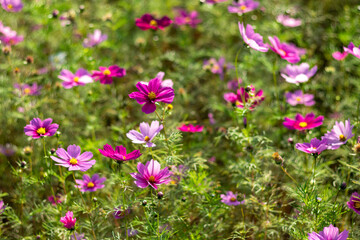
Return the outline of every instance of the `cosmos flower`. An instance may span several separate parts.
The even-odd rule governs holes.
[[[53,120],[50,118],[44,119],[46,120],[42,120],[39,118],[34,118],[34,119],[30,121],[30,124],[25,126],[24,129],[25,135],[30,136],[34,139],[47,136],[53,136],[56,132],[59,126],[58,124],[51,124]]]
[[[74,186],[78,188],[79,188],[81,192],[94,192],[99,189],[101,189],[105,187],[105,185],[103,185],[103,182],[107,180],[106,179],[105,177],[100,178],[98,174],[94,174],[90,179],[90,176],[85,174],[84,176],[83,174],[83,180],[80,180],[76,179],[76,183],[79,184]]]
[[[91,168],[96,162],[96,160],[90,160],[93,156],[94,155],[90,152],[85,152],[81,155],[81,148],[78,146],[74,144],[75,145],[69,145],[67,149],[67,152],[66,150],[62,148],[58,148],[56,152],[56,153],[59,158],[52,156],[51,157],[54,161],[58,163],[57,165],[64,166],[62,167],[67,167],[69,171],[79,170],[84,172]]]
[[[108,36],[106,34],[102,34],[100,30],[99,29],[95,29],[93,34],[89,34],[88,33],[87,38],[84,39],[83,46],[86,48],[90,48],[95,46],[107,40]]]
[[[0,213],[1,215],[4,211],[6,207],[6,205],[5,205],[3,200],[1,200],[0,203]]]
[[[281,75],[287,82],[297,84],[301,83],[306,82],[313,76],[314,76],[317,71],[317,66],[314,66],[311,70],[308,63],[303,63],[299,65],[292,65],[288,64],[285,69],[284,68],[281,74]]]
[[[281,23],[283,26],[290,27],[296,27],[301,25],[302,24],[302,20],[300,19],[296,19],[292,18],[289,16],[281,14],[282,15],[277,16],[277,22]]]
[[[113,82],[113,78],[115,77],[120,78],[125,76],[126,74],[126,70],[116,65],[111,65],[113,66],[105,67],[100,66],[99,69],[101,71],[93,71],[92,77],[93,77],[95,81],[100,81],[101,84],[110,84]]]
[[[357,192],[353,192],[351,196],[349,202],[347,202],[348,207],[353,210],[358,214],[360,215],[360,194],[357,193]]]
[[[244,196],[244,200],[240,202],[238,201],[237,200],[237,195],[239,195],[235,193],[235,194],[231,191],[229,191],[225,194],[227,195],[222,194],[219,196],[223,199],[220,201],[226,204],[232,206],[230,205],[236,206],[241,204],[245,204],[245,194]]]
[[[150,29],[156,30],[160,29],[162,30],[168,26],[172,23],[172,21],[169,17],[165,16],[160,19],[158,19],[154,18],[154,16],[150,14],[144,14],[141,18],[137,18],[135,22],[136,26],[140,28],[140,29],[144,31]]]
[[[342,61],[343,60],[347,57],[348,53],[344,51],[343,53],[342,53],[338,51],[336,53],[335,51],[332,55],[333,58],[338,61]]]
[[[210,70],[213,74],[217,74],[219,75],[221,80],[223,80],[226,68],[227,69],[233,69],[234,67],[233,65],[225,62],[225,58],[224,57],[220,57],[218,62],[215,58],[211,58],[203,62],[203,69],[206,70]]]
[[[254,10],[259,7],[259,2],[251,0],[240,0],[236,2],[233,2],[233,5],[229,6],[228,7],[228,11],[231,13],[243,14]]]
[[[70,240],[87,240],[85,238],[85,234],[83,234],[75,233],[75,238],[73,234],[70,236]]]
[[[345,230],[339,234],[339,229],[331,224],[329,227],[324,227],[323,231],[321,231],[318,233],[314,232],[310,233],[308,233],[308,240],[346,240],[348,237],[349,232],[346,230]]]
[[[76,222],[76,218],[73,218],[73,213],[72,211],[68,211],[64,217],[61,217],[60,222],[64,224],[64,227],[70,230],[73,230],[75,227]]]
[[[24,39],[24,37],[20,35],[17,35],[17,32],[12,30],[10,27],[5,27],[0,21],[0,40],[2,44],[10,46],[13,45],[15,45],[23,41]]]
[[[8,12],[18,12],[22,10],[23,6],[22,1],[20,0],[0,0],[0,2],[2,6],[3,9]]]
[[[179,15],[175,17],[174,22],[177,25],[188,25],[193,28],[197,28],[196,27],[201,21],[202,20],[198,19],[198,12],[196,11],[188,12],[184,9],[178,8],[176,10],[178,14]]]
[[[243,87],[237,90],[237,94],[233,93],[225,93],[224,95],[224,99],[228,102],[233,103],[236,107],[240,108],[244,108],[243,99],[245,103],[245,105],[249,110],[254,110],[256,106],[258,106],[265,98],[263,95],[263,90],[258,90],[260,91],[256,92],[255,88],[252,84],[245,89]]]
[[[21,95],[23,96],[28,95],[33,95],[31,96],[38,95],[39,95],[42,88],[42,87],[37,85],[37,83],[33,83],[32,85],[28,84],[14,84],[14,87],[19,90]]]
[[[347,46],[349,47],[344,47],[344,52],[351,54],[358,58],[360,58],[360,46],[358,47],[356,47],[351,41],[349,45]]]
[[[65,69],[61,71],[60,75],[57,77],[62,80],[63,80],[62,84],[64,88],[69,89],[75,86],[83,85],[93,82],[93,80],[88,71],[82,68],[79,68],[75,74],[74,74],[68,70]]]
[[[48,197],[48,201],[54,206],[56,206],[58,204],[62,203],[62,197],[59,195],[55,195],[55,197],[52,195]]]
[[[179,130],[183,132],[189,132],[193,133],[198,132],[202,132],[204,127],[205,126],[197,125],[195,126],[191,124],[185,125],[187,124],[184,124],[180,127],[178,127],[178,131]]]
[[[275,36],[273,37],[268,37],[270,42],[272,45],[269,46],[271,50],[278,54],[281,58],[286,60],[291,63],[296,63],[300,61],[300,54],[301,56],[303,52],[301,51],[295,46],[291,44],[285,43],[281,43],[279,39]]]
[[[137,180],[133,182],[140,188],[145,188],[149,186],[149,185],[155,189],[158,189],[158,185],[164,184],[168,184],[171,180],[170,178],[171,174],[167,167],[163,169],[161,169],[159,162],[152,160],[147,162],[145,166],[141,163],[140,162],[138,163],[137,168],[139,173],[130,173],[130,175]]]
[[[153,113],[156,109],[156,102],[161,102],[166,103],[168,104],[173,102],[174,96],[174,89],[170,87],[163,87],[161,86],[162,82],[160,78],[159,80],[157,77],[149,81],[148,85],[146,85],[140,82],[137,83],[136,86],[139,91],[140,92],[133,92],[128,96],[133,99],[134,99],[140,104],[144,104],[142,108],[142,111],[147,114]]]
[[[348,139],[352,138],[355,135],[351,132],[354,126],[350,124],[350,119],[349,119],[345,121],[345,125],[343,122],[336,122],[332,130],[327,132],[322,138],[323,139],[327,140],[327,141],[329,145],[329,149],[333,150],[337,149],[342,145],[347,143]]]
[[[140,144],[146,144],[145,147],[153,147],[157,146],[155,144],[151,142],[156,135],[163,129],[163,125],[160,125],[158,121],[152,121],[151,125],[149,127],[149,124],[144,122],[143,121],[140,125],[140,132],[139,132],[135,130],[130,130],[126,135],[133,143]]]
[[[322,125],[324,117],[323,116],[315,117],[315,114],[313,113],[309,113],[304,117],[300,114],[296,114],[295,119],[292,119],[285,117],[283,124],[286,128],[290,129],[303,130],[311,129],[319,126]]]
[[[126,152],[126,148],[121,145],[120,146],[116,146],[115,150],[113,149],[111,145],[107,144],[103,146],[103,149],[105,150],[99,149],[99,152],[104,156],[115,160],[118,162],[127,161],[136,159],[142,155],[139,150],[135,150],[128,154]]]
[[[113,215],[115,219],[121,219],[130,214],[131,210],[130,208],[125,209],[125,208],[121,205],[115,208],[114,209]]]
[[[229,1],[227,0],[206,0],[205,3],[210,4],[214,4]]]
[[[289,92],[285,94],[286,100],[290,105],[295,106],[299,104],[303,104],[306,106],[311,106],[315,104],[314,97],[314,95],[310,94],[304,94],[301,89],[294,92],[295,93]]]
[[[263,52],[267,52],[269,48],[267,44],[263,43],[263,37],[259,34],[254,32],[253,27],[249,24],[248,23],[245,30],[244,25],[245,24],[238,22],[240,33],[245,43],[250,47],[258,51]]]
[[[156,75],[156,79],[157,78],[161,80],[161,87],[168,87],[172,88],[173,86],[173,81],[171,79],[167,79],[163,80],[165,74],[164,72],[160,72]],[[149,82],[141,81],[139,82],[147,86],[149,85]]]
[[[297,143],[295,146],[295,148],[306,153],[313,154],[320,154],[320,153],[328,148],[326,140],[320,140],[316,138],[312,138],[314,139],[311,139],[310,143]]]

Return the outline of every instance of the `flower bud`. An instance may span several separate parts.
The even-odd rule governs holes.
[[[147,205],[147,201],[145,200],[142,201],[142,206],[146,206]]]
[[[159,200],[163,198],[164,195],[163,192],[158,192],[157,196]]]
[[[5,56],[8,56],[11,52],[11,47],[10,46],[6,46],[2,48],[2,51]]]
[[[56,151],[55,147],[54,149],[53,147],[50,151],[51,154],[54,154]]]
[[[279,165],[283,163],[283,159],[279,154],[278,152],[274,152],[272,156],[275,162],[275,163]]]
[[[95,202],[97,202],[97,198],[95,197],[93,197],[92,201]]]
[[[293,144],[294,142],[293,138],[289,137],[291,138],[288,138],[288,143]]]
[[[55,18],[57,18],[59,14],[59,11],[58,10],[54,10],[52,13],[52,17]]]
[[[25,154],[26,155],[30,155],[32,152],[32,148],[30,146],[26,146],[23,150]]]
[[[187,201],[186,200],[186,197],[184,197],[180,200],[183,202]]]
[[[358,143],[354,145],[353,150],[356,154],[359,154],[360,152],[360,143]]]
[[[20,168],[25,168],[26,166],[26,162],[25,161],[21,161],[20,166],[22,167]]]
[[[344,181],[340,186],[341,191],[342,190],[345,190],[347,187],[347,185]]]
[[[31,56],[27,56],[26,59],[26,63],[28,64],[32,64],[34,62],[34,58]]]

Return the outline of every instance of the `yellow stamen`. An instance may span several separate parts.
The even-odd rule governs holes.
[[[243,5],[243,6],[240,7],[241,10],[246,10],[247,8],[247,7]]]
[[[235,202],[236,200],[237,199],[233,197],[231,198],[230,199],[231,202]]]
[[[46,129],[42,127],[38,129],[37,128],[37,133],[41,135],[45,134],[46,133]]]
[[[31,89],[29,88],[25,88],[24,91],[25,94],[29,94],[31,91]]]
[[[88,188],[93,188],[95,186],[93,182],[89,182],[87,185]]]
[[[144,141],[148,142],[149,140],[150,142],[150,137],[146,136],[145,135]]]
[[[73,81],[76,82],[80,81],[79,80],[79,77],[75,76],[77,77],[74,77]],[[105,74],[105,73],[104,72],[104,74]]]
[[[8,4],[7,7],[9,9],[13,9],[13,5],[12,4]]]
[[[360,209],[360,202],[356,201],[354,201],[354,206],[356,209]]]
[[[277,50],[279,51],[279,53],[281,56],[285,56],[286,54],[287,53],[283,50],[281,49]]]
[[[157,24],[156,20],[151,20],[149,24],[152,26],[155,26],[156,28]]]
[[[73,158],[70,159],[70,164],[75,165],[78,163],[77,159]]]
[[[303,128],[306,127],[307,127],[308,124],[305,122],[301,122],[300,121],[299,126]]]
[[[111,73],[109,69],[107,69],[103,71],[103,74],[106,75],[110,75]]]
[[[154,176],[150,176],[148,181],[151,183],[154,183],[155,181],[155,177]]]
[[[339,136],[339,140],[343,142],[346,141],[346,137],[342,134]]]
[[[148,97],[151,101],[152,100],[156,99],[156,95],[152,90],[150,93],[149,91]]]
[[[302,98],[298,97],[297,96],[296,101],[300,102],[302,100],[300,99]]]

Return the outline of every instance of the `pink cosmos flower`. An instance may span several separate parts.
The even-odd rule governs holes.
[[[286,60],[291,63],[296,63],[300,61],[300,55],[302,55],[303,51],[300,50],[295,46],[291,44],[285,43],[281,43],[279,39],[275,36],[273,37],[268,37],[271,44],[270,49],[279,55],[280,55],[281,58]]]
[[[81,155],[81,148],[78,146],[74,144],[75,145],[69,145],[66,152],[64,148],[58,148],[56,152],[56,153],[59,158],[52,156],[51,157],[54,161],[58,163],[57,165],[64,166],[62,167],[67,167],[69,171],[79,170],[83,172],[84,172],[91,168],[96,162],[96,160],[90,160],[93,156],[94,155],[90,152],[85,152]]]
[[[334,52],[332,55],[333,58],[338,61],[342,61],[343,60],[347,57],[348,53],[346,52],[340,53],[342,52],[336,51],[338,52]]]
[[[163,129],[163,125],[160,125],[158,121],[152,121],[151,125],[150,127],[148,123],[142,122],[140,125],[140,132],[139,132],[135,130],[131,130],[125,135],[130,139],[131,139],[133,143],[140,144],[146,144],[145,147],[153,147],[157,146],[155,144],[151,142],[156,135]]]
[[[196,27],[201,21],[202,20],[198,19],[198,12],[196,11],[188,12],[184,9],[178,8],[176,10],[179,16],[175,17],[174,22],[177,25],[188,25],[192,27],[192,28],[196,28]]]
[[[74,74],[68,70],[63,69],[58,77],[58,78],[64,81],[62,84],[64,88],[69,89],[75,86],[79,86],[80,85],[82,86],[88,83],[94,82],[89,72],[82,68],[81,68]]]
[[[288,64],[281,74],[281,75],[287,82],[297,84],[301,83],[306,82],[313,76],[314,76],[317,71],[317,66],[314,66],[311,70],[309,64],[305,63],[303,63],[299,65],[292,65]]]
[[[234,67],[233,65],[225,62],[225,58],[224,57],[220,57],[218,62],[215,58],[211,58],[208,60],[204,61],[203,68],[205,70],[210,70],[213,74],[217,74],[219,75],[221,80],[223,80],[226,68],[227,69],[233,69]]]
[[[33,139],[37,139],[41,137],[49,136],[53,136],[56,132],[59,126],[58,124],[51,124],[53,120],[54,119],[49,118],[42,120],[39,118],[35,118],[29,122],[31,123],[29,125],[24,126],[24,131],[27,136],[31,136]]]
[[[136,86],[139,91],[140,92],[134,92],[130,94],[129,95],[130,98],[134,99],[140,104],[144,104],[142,108],[142,111],[147,114],[153,113],[156,109],[156,102],[172,103],[174,98],[174,89],[170,87],[162,87],[162,80],[156,77],[150,81],[148,85],[146,85],[140,82],[137,83]]]
[[[104,188],[106,186],[102,183],[107,180],[106,179],[105,177],[101,178],[100,178],[98,174],[95,174],[90,178],[87,174],[83,175],[83,180],[80,180],[76,179],[76,183],[79,184],[74,186],[78,188],[79,188],[81,192],[95,192],[96,190]]]
[[[0,203],[0,213],[1,215],[4,211],[6,207],[6,205],[5,205],[3,200],[1,200]]]
[[[360,194],[356,192],[354,192],[351,196],[349,202],[347,202],[348,207],[353,210],[358,214],[360,215]]]
[[[258,90],[260,91],[256,92],[255,88],[252,84],[245,89],[243,87],[237,90],[237,94],[233,93],[225,93],[224,95],[224,99],[228,102],[233,103],[236,107],[240,108],[244,108],[244,104],[243,101],[244,99],[245,105],[249,110],[254,110],[254,108],[260,104],[265,98],[263,95],[263,90]]]
[[[0,0],[0,2],[2,6],[3,9],[8,12],[18,12],[22,10],[23,6],[22,1],[20,0]]]
[[[64,227],[70,230],[73,230],[75,227],[76,222],[76,218],[73,218],[73,213],[72,211],[68,211],[64,217],[61,217],[60,222],[64,224]]]
[[[154,18],[154,16],[150,14],[144,14],[141,18],[137,18],[135,22],[136,26],[140,28],[140,29],[144,31],[150,29],[156,30],[160,29],[162,30],[168,26],[172,23],[172,21],[169,17],[165,16],[160,19],[158,19]]]
[[[214,117],[214,114],[213,113],[209,113],[208,116],[210,124],[213,125],[217,122],[216,121]]]
[[[118,162],[127,161],[136,159],[142,155],[139,150],[135,150],[132,152],[128,154],[126,152],[126,148],[121,145],[120,146],[116,146],[115,150],[113,149],[111,145],[107,144],[103,146],[104,150],[100,149],[99,150],[100,153],[106,157],[116,160]]]
[[[315,117],[315,114],[313,113],[309,113],[304,117],[300,114],[296,114],[295,119],[292,119],[285,117],[283,124],[286,128],[290,129],[303,130],[311,129],[319,126],[322,125],[324,117],[323,116]]]
[[[310,233],[308,233],[308,240],[346,240],[348,237],[349,232],[346,230],[345,230],[339,234],[339,229],[331,224],[329,227],[324,227],[323,231],[321,231],[318,233],[314,232]]]
[[[205,3],[210,4],[214,4],[229,1],[227,0],[206,0]]]
[[[233,5],[229,6],[228,7],[228,11],[231,13],[243,14],[254,10],[259,7],[259,2],[251,0],[240,0],[237,2],[233,2]]]
[[[281,14],[277,18],[277,22],[281,23],[283,26],[290,27],[296,27],[301,25],[302,24],[302,20],[300,19],[296,19],[292,18],[289,16]]]
[[[179,130],[183,132],[189,132],[193,133],[198,132],[202,132],[204,127],[205,126],[197,125],[195,126],[191,124],[186,125],[184,124],[180,127],[178,127]]]
[[[241,204],[245,204],[245,194],[244,196],[244,200],[240,202],[238,201],[237,200],[237,195],[239,195],[235,193],[235,195],[232,191],[228,191],[226,195],[222,194],[219,196],[223,199],[220,201],[228,205],[236,206]]]
[[[62,203],[62,197],[60,195],[56,195],[54,199],[54,196],[52,195],[48,197],[48,201],[54,206],[56,206],[58,204]]]
[[[311,139],[310,143],[297,143],[295,146],[295,148],[306,153],[313,154],[320,154],[320,153],[328,148],[326,140],[320,140],[316,138],[312,138],[314,139]]]
[[[351,54],[358,58],[360,58],[360,46],[358,47],[356,47],[351,41],[349,45],[347,46],[349,47],[344,47],[344,52]]]
[[[10,27],[5,27],[0,21],[0,41],[5,45],[12,46],[10,45],[15,45],[23,41],[24,37],[20,35],[17,35],[17,32],[12,30]]]
[[[354,126],[350,124],[350,119],[349,119],[345,121],[345,125],[343,122],[336,122],[332,130],[327,132],[327,133],[321,138],[326,140],[327,141],[329,145],[329,149],[333,150],[337,149],[342,145],[347,143],[348,139],[352,138],[355,135],[351,132]]]
[[[285,94],[286,100],[290,105],[295,106],[299,104],[303,104],[306,106],[311,106],[315,104],[314,97],[314,95],[310,94],[304,94],[301,89],[294,92],[295,93],[289,92]]]
[[[116,65],[111,65],[113,66],[105,67],[100,66],[99,69],[101,71],[93,71],[92,77],[93,77],[95,81],[101,80],[100,81],[100,83],[103,84],[111,84],[113,81],[113,77],[115,77],[120,78],[125,76],[126,74],[126,70]]]
[[[41,91],[42,87],[37,85],[37,83],[35,83],[31,85],[27,84],[14,84],[14,87],[20,91],[20,94],[23,96],[30,95],[32,96],[41,94],[40,93],[40,89]]]
[[[171,173],[167,167],[163,169],[161,169],[159,162],[152,160],[147,162],[145,166],[141,163],[140,162],[138,163],[137,168],[139,173],[130,173],[130,175],[137,180],[133,182],[140,188],[145,188],[149,186],[149,185],[155,189],[158,189],[158,185],[163,184],[167,184],[172,180],[170,179]]]
[[[240,33],[245,43],[255,50],[262,52],[267,52],[269,48],[267,44],[263,43],[263,37],[259,34],[254,32],[253,27],[249,24],[247,24],[246,29],[245,31],[244,24],[239,22],[238,22]]]
[[[171,79],[167,79],[163,80],[165,74],[164,72],[160,72],[156,75],[156,79],[157,78],[161,80],[161,87],[168,87],[173,88],[173,81]],[[149,84],[149,82],[141,81],[139,82],[141,83],[148,86]]]
[[[90,48],[95,46],[107,40],[108,36],[106,34],[102,34],[100,30],[99,29],[95,29],[93,34],[89,34],[88,33],[87,38],[84,39],[83,46],[86,48]]]

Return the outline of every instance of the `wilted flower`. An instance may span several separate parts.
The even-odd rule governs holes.
[[[233,5],[229,6],[228,7],[228,11],[231,13],[236,13],[241,14],[249,12],[254,10],[259,7],[259,2],[251,0],[240,0],[236,2],[233,2]]]
[[[348,207],[353,210],[358,214],[360,214],[360,194],[359,194],[356,192],[355,192],[351,195],[349,203],[348,201],[347,203]]]
[[[149,186],[149,185],[155,189],[158,189],[158,185],[163,184],[167,184],[172,180],[170,179],[171,173],[167,167],[163,169],[161,169],[159,162],[152,160],[147,162],[145,166],[141,163],[139,162],[137,166],[139,173],[130,173],[131,176],[137,180],[133,182],[140,188],[145,188]]]
[[[277,18],[277,22],[281,23],[283,26],[290,27],[296,27],[301,25],[302,23],[301,19],[296,19],[292,18],[289,16],[281,14]]]
[[[76,183],[79,184],[74,186],[78,188],[79,188],[81,192],[94,192],[97,190],[105,187],[105,185],[103,185],[103,182],[107,179],[104,177],[100,178],[98,174],[94,174],[91,178],[87,174],[83,175],[83,180],[80,180],[76,179]]]
[[[20,0],[0,0],[0,2],[2,6],[2,8],[8,12],[18,12],[22,10],[23,6],[22,1]]]
[[[245,43],[250,47],[258,51],[263,52],[267,52],[269,48],[268,45],[263,42],[263,37],[259,34],[254,32],[253,27],[249,24],[247,24],[246,29],[245,31],[244,24],[239,22],[238,22],[240,33]]]
[[[6,207],[6,205],[5,205],[3,200],[1,200],[0,203],[0,213],[1,215],[4,211]]]
[[[258,90],[260,91],[256,92],[255,87],[252,85],[249,86],[249,91],[242,87],[242,88],[237,90],[237,94],[233,93],[225,93],[224,95],[224,99],[229,102],[233,103],[236,107],[240,108],[244,108],[244,105],[243,100],[245,103],[245,107],[246,105],[249,110],[252,110],[262,102],[265,98],[263,95],[263,90]]]
[[[148,123],[142,122],[140,125],[140,134],[138,131],[134,130],[130,130],[126,135],[129,139],[131,139],[133,143],[140,144],[146,144],[145,148],[146,147],[155,147],[156,145],[150,141],[163,129],[163,125],[160,125],[158,121],[152,121],[151,125],[150,127]]]
[[[303,82],[307,82],[312,76],[314,76],[317,71],[317,66],[314,66],[311,70],[309,64],[305,63],[303,63],[299,65],[292,65],[288,64],[281,74],[281,75],[287,82],[292,83],[298,84]]]
[[[113,215],[115,219],[121,219],[130,214],[131,211],[130,208],[126,209],[122,206],[121,205],[115,208],[114,209]]]
[[[64,81],[62,84],[64,88],[68,89],[79,85],[85,85],[85,84],[93,82],[93,80],[90,75],[90,73],[86,70],[82,68],[81,68],[74,74],[68,70],[63,69],[58,77],[58,78]]]
[[[313,154],[320,154],[320,153],[328,148],[327,143],[327,141],[323,139],[324,140],[320,140],[316,138],[312,138],[314,139],[311,139],[310,143],[297,143],[295,146],[295,148],[306,153]]]
[[[231,191],[229,191],[225,194],[227,195],[222,194],[219,196],[223,199],[220,201],[226,204],[232,206],[230,205],[236,206],[241,204],[245,204],[245,200],[242,201],[240,203],[237,199],[237,195],[239,195],[235,193],[235,194]],[[244,194],[244,199],[245,199],[245,195]]]
[[[286,100],[290,105],[295,106],[299,104],[303,104],[306,106],[311,106],[315,104],[314,97],[314,95],[310,94],[304,94],[301,89],[294,92],[295,93],[289,92],[285,94]]]
[[[313,113],[309,113],[304,117],[300,114],[296,114],[295,119],[292,119],[285,117],[283,124],[286,128],[290,129],[303,130],[311,129],[319,126],[322,125],[324,117],[323,116],[315,117],[315,114]]]
[[[93,34],[89,34],[88,33],[87,38],[84,39],[83,46],[86,48],[90,48],[95,46],[107,40],[108,36],[106,34],[102,34],[100,30],[99,29],[95,29]]]
[[[116,65],[111,65],[113,66],[105,67],[101,67],[100,65],[99,70],[101,71],[93,71],[92,77],[93,77],[95,81],[100,81],[101,84],[111,84],[113,81],[113,77],[121,78],[122,77],[126,75],[126,70]]]
[[[349,119],[345,121],[345,125],[343,122],[336,122],[332,130],[327,132],[322,138],[322,139],[326,139],[329,145],[329,149],[333,149],[331,150],[337,149],[342,145],[347,143],[348,139],[352,138],[355,135],[351,133],[354,126],[350,124],[350,120]]]
[[[178,127],[179,130],[183,132],[189,132],[193,133],[198,132],[202,132],[204,127],[205,126],[197,125],[195,126],[191,124],[186,125],[184,124],[180,127]]]
[[[336,53],[335,51],[332,55],[332,57],[338,61],[339,61],[343,60],[347,57],[348,53],[344,51],[343,53],[342,53],[338,51]]]
[[[105,150],[99,149],[99,152],[106,157],[108,157],[117,161],[118,162],[127,161],[136,159],[142,155],[139,150],[135,150],[127,154],[126,152],[126,148],[121,145],[120,146],[116,146],[115,150],[113,149],[111,145],[107,144],[103,146],[103,149]]]
[[[154,18],[154,16],[150,14],[144,14],[141,18],[137,18],[135,22],[136,26],[140,28],[140,29],[144,31],[150,29],[156,30],[160,29],[162,30],[166,27],[170,25],[172,22],[172,21],[169,17],[165,16],[160,19],[158,19]]]
[[[48,201],[54,206],[56,206],[58,204],[62,203],[62,197],[60,195],[56,195],[54,196],[52,195],[48,197]]]
[[[348,237],[348,233],[350,233],[346,230],[345,230],[339,234],[339,229],[331,224],[329,227],[324,227],[323,231],[321,231],[318,233],[314,232],[310,233],[308,233],[308,240],[346,240]]]
[[[296,63],[300,61],[300,56],[302,53],[297,47],[291,44],[285,43],[281,43],[279,39],[275,36],[273,37],[268,37],[270,42],[272,45],[269,46],[271,50],[278,54],[281,58],[286,60],[291,63]]]
[[[60,222],[62,222],[64,225],[64,227],[70,230],[73,230],[75,227],[76,222],[76,218],[73,218],[73,213],[72,211],[68,211],[64,217],[61,217]]]
[[[349,45],[347,46],[349,47],[344,47],[344,52],[351,54],[358,58],[360,58],[360,45],[359,47],[355,47],[355,46],[351,41]]]
[[[67,152],[66,150],[62,148],[58,148],[56,152],[56,153],[59,158],[52,156],[51,157],[54,161],[58,163],[54,165],[59,165],[65,167],[67,167],[69,171],[79,170],[84,172],[91,168],[96,162],[96,160],[90,160],[93,156],[94,155],[90,152],[85,152],[81,155],[81,148],[78,146],[74,144],[75,145],[69,145],[67,149]]]
[[[175,17],[174,22],[177,25],[188,25],[192,27],[193,28],[195,28],[201,21],[202,20],[198,19],[198,12],[196,11],[188,12],[184,9],[178,8],[176,10],[179,16]]]
[[[40,118],[34,118],[34,119],[30,121],[30,124],[25,126],[24,129],[25,135],[30,136],[34,139],[47,136],[53,136],[56,132],[59,126],[58,124],[51,124],[53,120],[50,118],[48,118],[42,121]]]
[[[223,80],[226,68],[227,69],[233,69],[234,67],[233,65],[225,62],[225,58],[223,57],[221,57],[218,62],[215,58],[211,58],[208,60],[204,61],[203,69],[208,70],[210,70],[213,74],[217,74],[219,75],[221,80]]]

